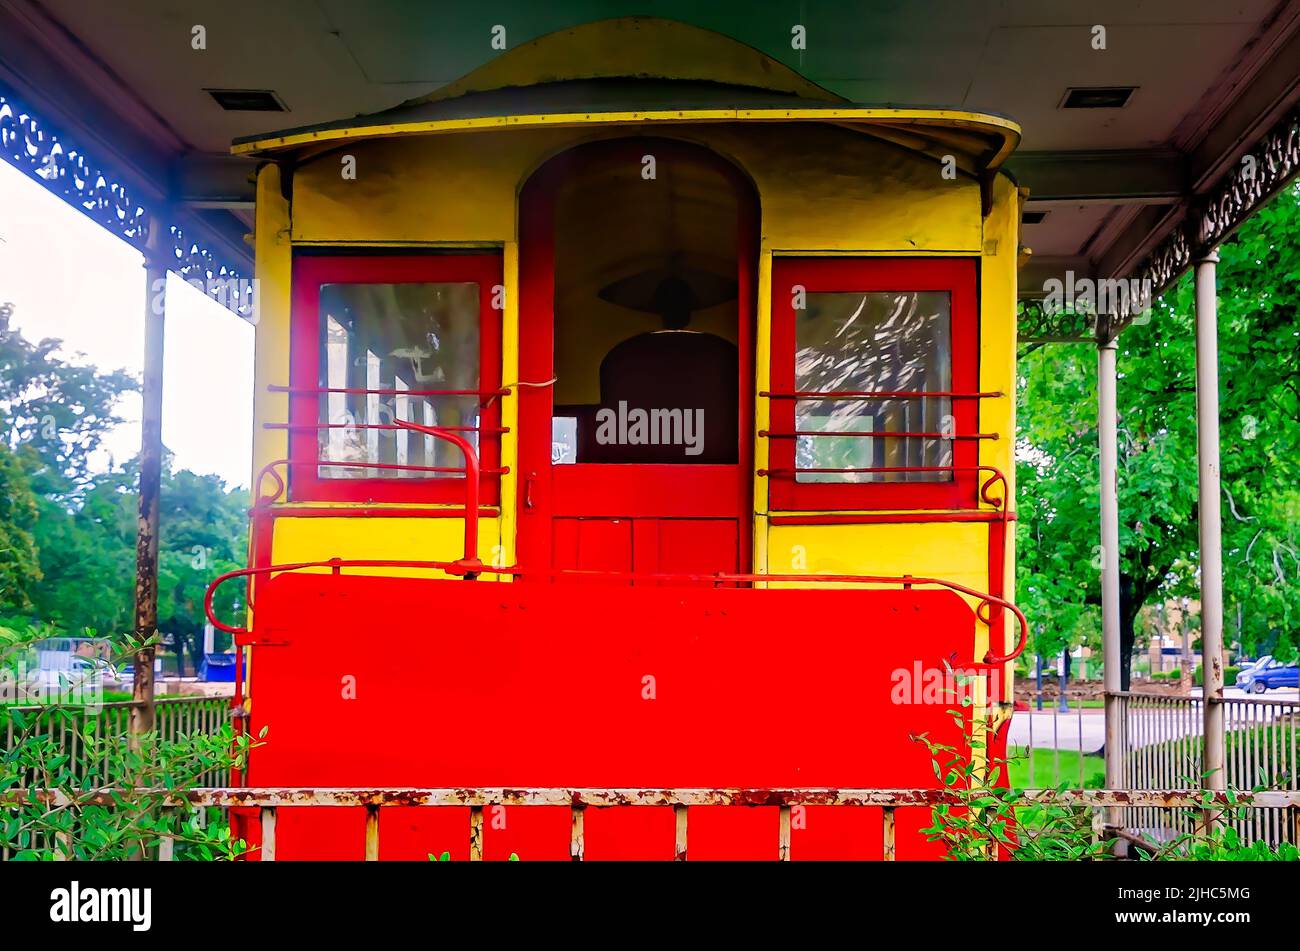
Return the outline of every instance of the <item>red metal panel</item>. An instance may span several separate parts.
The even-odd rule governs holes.
[[[575,515],[617,517],[639,516],[658,517],[703,517],[738,514],[744,510],[736,489],[736,466],[725,465],[579,464],[556,466],[552,469],[552,503],[554,516]]]
[[[555,567],[559,569],[576,569],[625,572],[631,571],[633,546],[632,523],[627,519],[592,519],[558,518],[553,521]],[[621,584],[629,584],[626,579]]]
[[[357,786],[927,787],[936,784],[928,753],[910,737],[926,730],[942,742],[958,742],[947,695],[924,703],[920,688],[899,694],[898,676],[973,663],[974,615],[957,594],[927,590],[793,590],[472,582],[287,573],[260,586],[252,728],[269,727],[266,746],[253,753],[249,782],[256,785]],[[690,810],[690,858],[775,858],[776,808],[715,807]],[[567,809],[515,807],[484,814],[486,857],[567,858],[569,825]],[[586,812],[589,857],[672,857],[672,811],[637,807]],[[880,857],[879,812],[867,809],[809,810],[792,833],[792,855],[801,858]],[[363,825],[359,810],[284,810],[279,825],[280,856],[288,858],[360,857]],[[462,810],[424,810],[384,823],[379,840],[384,858],[448,851],[464,857],[468,823]],[[903,809],[898,814],[898,857],[935,857],[937,851],[918,834],[927,812]]]
[[[738,524],[735,520],[713,519],[690,520],[672,519],[649,520],[647,535],[653,534],[655,559],[653,567],[642,568],[638,562],[638,571],[666,573],[688,573],[733,572],[739,570],[738,560],[739,552]]]

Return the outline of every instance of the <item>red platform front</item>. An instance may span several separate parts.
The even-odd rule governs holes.
[[[248,785],[307,787],[928,787],[936,784],[929,754],[911,735],[925,732],[955,744],[961,735],[946,712],[954,702],[913,703],[921,691],[899,690],[900,677],[973,663],[974,615],[958,594],[932,590],[763,590],[703,587],[498,583],[285,573],[259,586],[251,673],[252,730],[268,727],[265,746],[252,753]],[[709,807],[689,810],[689,858],[775,858],[779,811],[774,807]],[[879,809],[816,806],[796,817],[790,846],[793,858],[880,858],[882,846]],[[672,858],[675,833],[671,808],[623,807],[586,811],[587,858]],[[485,858],[567,859],[569,846],[569,810],[523,806],[485,809]],[[381,858],[424,858],[431,852],[468,857],[468,808],[392,808],[382,811]],[[280,809],[278,858],[363,858],[363,814],[358,808]],[[918,832],[930,822],[927,809],[899,809],[897,819],[898,858],[938,857],[939,851]]]

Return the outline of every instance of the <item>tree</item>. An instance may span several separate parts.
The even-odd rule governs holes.
[[[21,456],[0,444],[0,610],[5,613],[30,609],[33,586],[40,580],[39,556],[32,530],[38,512],[39,500],[32,488],[29,474]]]
[[[15,308],[10,304],[0,305],[0,435],[0,441],[11,450],[29,446],[41,464],[32,473],[36,492],[71,494],[89,478],[93,454],[106,434],[123,420],[115,413],[121,395],[138,387],[136,379],[124,371],[104,372],[91,365],[64,360],[57,353],[63,341],[47,338],[33,345],[9,325]]]
[[[248,494],[240,490],[227,491],[218,476],[182,472],[164,475],[160,506],[159,628],[175,637],[178,660],[187,650],[196,667],[202,658],[203,631],[206,620],[203,601],[207,585],[216,575],[243,567],[246,558]],[[236,616],[234,602],[242,597],[242,587],[232,582],[218,590],[216,606],[222,617]]]
[[[127,631],[132,627],[138,471],[136,460],[110,470],[97,469],[93,455],[109,429],[122,422],[115,409],[122,394],[136,385],[128,373],[104,373],[93,366],[68,362],[58,356],[59,340],[44,340],[34,345],[9,326],[12,306],[0,308],[0,408],[5,413],[0,434],[0,615],[19,615],[75,633],[88,629],[105,634]],[[221,572],[242,567],[246,550],[247,492],[226,490],[218,478],[172,471],[172,460],[165,454],[160,501],[160,630],[177,636],[177,647],[198,661],[203,627],[203,596],[207,583]],[[240,587],[232,584],[220,592],[218,607],[231,614]]]
[[[1297,421],[1297,344],[1300,340],[1297,300],[1300,275],[1300,188],[1283,191],[1222,247],[1219,271],[1220,354],[1225,581],[1228,602],[1243,605],[1242,647],[1249,651],[1265,645],[1283,657],[1295,654],[1293,620],[1300,605],[1300,586],[1288,583],[1300,569],[1294,517],[1300,504],[1300,425]],[[1194,313],[1192,279],[1188,275],[1156,302],[1149,322],[1123,331],[1118,358],[1121,633],[1121,681],[1126,690],[1141,607],[1157,597],[1196,595],[1198,555]],[[1019,369],[1018,523],[1018,589],[1036,631],[1036,647],[1045,655],[1068,645],[1081,614],[1095,611],[1100,601],[1099,509],[1094,346],[1075,344],[1024,348]]]

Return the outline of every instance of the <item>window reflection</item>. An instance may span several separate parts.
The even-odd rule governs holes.
[[[321,430],[318,442],[320,462],[383,463],[387,465],[457,467],[465,463],[458,448],[444,440],[392,427],[398,419],[429,426],[479,426],[480,397],[431,395],[427,391],[480,389],[479,288],[477,283],[414,283],[410,284],[324,284],[320,290],[320,388],[341,391],[320,394],[320,422],[330,424]],[[413,471],[361,465],[320,465],[319,478],[461,478],[461,473]],[[477,449],[478,433],[465,431],[464,435]]]
[[[952,339],[949,292],[811,292],[806,295],[806,308],[796,312],[796,388],[802,392],[950,392]],[[953,432],[950,397],[901,397],[864,399],[805,399],[796,401],[796,430],[808,432],[861,433],[949,433]],[[797,469],[856,469],[952,466],[951,439],[865,436],[799,436],[796,445]],[[951,482],[951,472],[799,472],[798,482]]]

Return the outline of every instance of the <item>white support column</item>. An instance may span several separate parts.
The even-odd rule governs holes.
[[[1116,358],[1117,343],[1109,328],[1109,323],[1099,316],[1098,361],[1098,421],[1100,493],[1100,524],[1103,654],[1105,698],[1105,782],[1108,789],[1124,788],[1124,755],[1125,739],[1123,727],[1124,700],[1117,695],[1121,689],[1119,514],[1117,488],[1118,430]],[[1118,810],[1107,810],[1107,825],[1118,825]]]
[[[1204,695],[1203,766],[1205,788],[1222,789],[1226,787],[1223,691],[1223,604],[1219,414],[1216,275],[1217,253],[1212,250],[1196,261],[1195,277],[1197,435],[1198,459],[1200,578],[1201,594],[1201,636]]]

